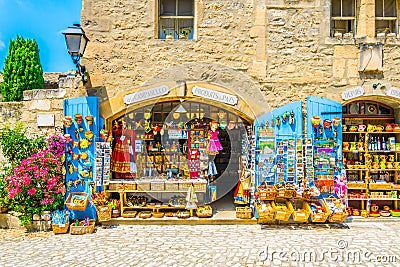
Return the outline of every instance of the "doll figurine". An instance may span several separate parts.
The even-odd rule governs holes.
[[[211,151],[219,151],[223,149],[218,138],[219,131],[217,129],[218,127],[218,123],[216,122],[211,122],[210,124],[209,137],[209,141],[208,150]]]

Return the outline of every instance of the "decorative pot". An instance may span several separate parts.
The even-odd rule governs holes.
[[[82,114],[76,114],[74,115],[75,119],[75,120],[78,125],[82,123]]]
[[[312,126],[315,128],[316,128],[320,125],[321,121],[321,118],[318,116],[313,116],[311,119]]]
[[[385,129],[386,132],[393,132],[393,124],[391,124],[387,123]]]
[[[85,118],[89,126],[93,124],[93,116],[91,115],[87,115],[89,116],[85,116]]]
[[[327,119],[326,118],[323,122],[323,125],[325,129],[330,129],[332,125],[332,121]]]
[[[340,125],[341,121],[342,120],[338,117],[334,117],[332,120],[333,124],[334,127],[338,127]]]
[[[69,128],[72,124],[72,117],[70,116],[65,116],[63,119],[63,123],[66,128]]]

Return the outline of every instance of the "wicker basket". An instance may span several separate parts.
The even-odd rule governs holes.
[[[125,183],[123,184],[125,189],[125,190],[132,191],[137,190],[137,186],[135,182],[128,182],[130,183]]]
[[[190,218],[190,212],[185,210],[181,210],[177,212],[176,215],[177,217],[181,219],[185,219]]]
[[[79,224],[79,226],[70,225],[70,234],[75,235],[79,235],[86,234],[90,233],[90,234],[94,232],[95,226],[95,222],[94,220],[90,220],[89,224],[91,225],[87,226],[83,226],[83,222],[82,220]]]
[[[151,187],[150,181],[146,181],[142,180],[141,181],[137,181],[137,190],[142,191],[150,191]]]
[[[87,193],[83,192],[70,192],[67,199],[66,198],[65,204],[69,210],[75,210],[82,211],[86,210],[86,209],[88,202],[88,197]],[[81,199],[79,203],[74,202],[75,196]]]
[[[100,206],[96,207],[97,215],[99,223],[100,222],[110,221],[111,220],[112,210],[112,206],[110,205],[103,205],[105,206]]]
[[[119,190],[121,185],[123,184],[120,183],[111,183],[108,185],[108,189],[111,191],[114,191]]]
[[[267,210],[261,210],[262,205],[260,204],[256,204],[256,208],[258,215],[258,217],[257,222],[261,224],[265,223],[269,223],[274,221],[275,219],[275,210],[272,208],[273,209],[269,211]],[[272,203],[271,202],[271,207],[272,207]]]
[[[331,214],[328,219],[329,219],[329,222],[334,222],[339,223],[344,222],[344,220],[348,217],[348,213],[346,212],[338,212]]]
[[[54,234],[64,234],[68,232],[69,224],[70,223],[68,223],[64,225],[52,224],[52,229]]]
[[[305,201],[303,201],[302,205],[302,209],[298,210],[294,210],[293,214],[293,221],[298,222],[308,222],[308,220],[310,216],[310,208],[307,202]]]
[[[205,182],[195,182],[194,185],[194,190],[197,192],[205,192],[207,188],[207,183]]]
[[[258,198],[261,200],[274,200],[277,194],[277,192],[275,191],[259,191],[258,194]]]
[[[320,205],[322,206],[323,212],[317,213],[313,213],[311,208],[309,204],[308,207],[307,207],[309,211],[311,220],[313,222],[323,223],[327,221],[328,218],[331,213],[329,208],[324,200],[321,200]]]
[[[151,181],[150,185],[151,191],[164,191],[165,189],[165,182],[163,181]]]
[[[281,221],[288,221],[290,217],[294,211],[294,209],[291,203],[292,202],[287,201],[285,202],[286,208],[287,209],[283,210],[277,207],[279,205],[274,202],[272,202],[272,207],[274,208],[275,212],[275,219]]]
[[[179,182],[177,181],[166,181],[165,184],[165,191],[178,191],[179,189]]]
[[[202,218],[212,217],[212,215],[213,211],[211,206],[207,205],[206,205],[202,207],[198,207],[196,211],[197,217]]]
[[[362,182],[363,183],[359,182],[347,182],[348,189],[365,189],[367,188],[366,183]]]
[[[136,211],[125,211],[122,213],[122,217],[125,218],[135,218],[138,212]]]
[[[392,184],[390,183],[370,183],[369,185],[369,189],[390,189],[392,188]]]
[[[250,208],[251,207],[245,206],[247,207],[236,207],[236,218],[243,219],[251,219],[252,217],[252,212]]]
[[[152,217],[152,212],[148,211],[144,211],[140,212],[138,216],[143,219],[146,219]]]
[[[192,184],[192,182],[183,181],[179,181],[179,191],[184,191],[189,189],[189,188]]]

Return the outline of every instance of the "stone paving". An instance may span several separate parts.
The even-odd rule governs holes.
[[[26,233],[22,230],[0,230],[0,266],[158,266],[296,266],[400,266],[400,222],[352,222],[346,227],[333,227],[329,228],[325,225],[309,227],[303,226],[262,227],[258,225],[143,225],[117,226],[107,228],[97,227],[95,234],[79,235],[55,235],[51,232]]]

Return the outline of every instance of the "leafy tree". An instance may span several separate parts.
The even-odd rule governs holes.
[[[9,51],[5,61],[3,72],[3,83],[0,84],[0,89],[3,99],[1,100],[5,102],[12,101],[23,101],[23,91],[25,90],[38,89],[43,88],[44,83],[43,74],[43,70],[40,61],[38,45],[35,39],[24,39],[23,37],[17,36],[17,40],[10,40]]]

